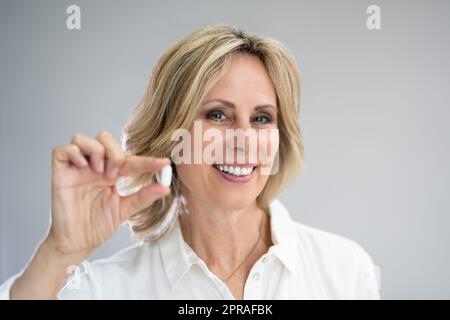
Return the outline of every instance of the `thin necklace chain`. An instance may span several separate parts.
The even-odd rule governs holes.
[[[269,245],[262,238],[262,234],[261,230],[263,225],[265,215],[263,213],[259,230],[259,236],[252,248],[243,260],[233,271],[223,282],[226,283],[237,271],[248,258],[255,249],[261,239],[265,245]],[[183,213],[187,212],[184,199],[178,199],[180,200],[178,204],[178,213]]]
[[[226,283],[237,271],[248,258],[250,255],[254,250],[259,242],[262,238],[262,234],[261,231],[263,223],[264,215],[261,220],[261,225],[259,229],[259,236],[252,248],[241,263],[237,266],[231,274],[224,280],[222,281]]]

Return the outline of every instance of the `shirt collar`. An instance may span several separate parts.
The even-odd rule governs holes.
[[[169,232],[158,240],[159,245],[164,267],[170,284],[173,289],[190,268],[194,262],[198,262],[199,258],[186,242],[183,238],[178,215],[175,215],[175,220],[172,227]],[[269,254],[272,253],[277,257],[290,272],[295,273],[297,269],[296,263],[298,258],[298,251],[295,244],[293,222],[288,211],[280,201],[276,199],[270,203],[268,212],[270,215],[271,233],[273,245],[269,250]],[[169,210],[177,210],[176,199]]]
[[[271,234],[273,245],[269,250],[269,253],[273,252],[277,257],[291,273],[295,273],[298,269],[297,264],[299,257],[299,252],[296,243],[294,223],[287,208],[277,199],[274,199],[269,206],[269,212],[271,219]]]
[[[173,289],[184,274],[189,270],[196,255],[184,240],[180,226],[178,214],[176,214],[174,223],[171,229],[162,237],[158,241],[164,267],[170,284]],[[175,199],[169,211],[173,210],[177,210],[177,199]],[[168,214],[172,214],[172,212],[168,212]]]

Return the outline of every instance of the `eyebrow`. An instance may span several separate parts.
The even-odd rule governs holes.
[[[236,108],[236,105],[230,101],[223,99],[219,98],[215,98],[207,101],[202,104],[204,105],[213,102],[219,102],[223,104],[228,107],[232,108]],[[259,105],[255,106],[255,109],[259,109],[270,108],[274,109],[275,112],[277,112],[277,108],[271,104],[262,104],[264,105]]]

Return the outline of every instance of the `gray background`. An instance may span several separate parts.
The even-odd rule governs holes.
[[[450,64],[449,60],[450,1],[275,1],[162,1],[2,1],[0,7],[0,94],[1,116],[0,283],[19,271],[26,263],[47,230],[50,210],[51,151],[54,146],[68,144],[75,131],[94,136],[102,130],[109,130],[119,140],[121,129],[142,94],[154,62],[168,46],[197,28],[209,23],[227,23],[283,41],[295,54],[302,77],[302,113],[300,119],[304,136],[306,169],[303,176],[281,197],[296,221],[354,239],[367,250],[381,270],[382,297],[386,299],[450,298],[450,274],[449,225],[450,197],[449,142]],[[132,242],[128,230],[124,226],[89,259],[108,256]],[[372,3],[381,7],[382,30],[371,31],[366,28],[366,9]],[[81,30],[66,30],[66,6],[77,3],[81,8]]]

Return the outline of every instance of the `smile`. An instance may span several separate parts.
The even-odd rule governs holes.
[[[240,165],[225,165],[213,164],[213,166],[224,179],[230,182],[234,182],[243,183],[250,181],[252,179],[254,170],[256,166],[254,165],[244,165],[246,166]]]

